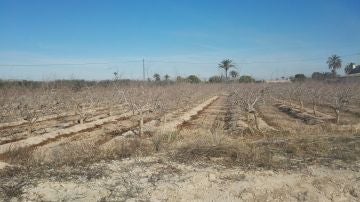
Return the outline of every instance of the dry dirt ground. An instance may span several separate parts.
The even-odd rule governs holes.
[[[360,133],[352,130],[340,132],[327,124],[311,124],[288,115],[277,108],[275,104],[259,107],[259,121],[261,131],[255,131],[252,119],[245,119],[242,112],[232,108],[228,96],[224,94],[203,104],[197,105],[196,110],[178,111],[169,114],[168,123],[147,122],[144,137],[136,137],[136,132],[127,131],[125,135],[106,131],[115,127],[116,123],[107,124],[105,128],[100,127],[93,131],[86,131],[73,136],[67,137],[21,152],[9,154],[13,158],[23,156],[34,161],[28,164],[7,158],[3,159],[12,164],[0,163],[0,200],[9,201],[360,201]],[[111,151],[106,149],[108,144],[114,146]]]
[[[162,157],[145,157],[143,158],[134,158],[104,163],[97,163],[92,166],[102,170],[103,176],[96,179],[79,178],[62,180],[45,179],[38,181],[36,185],[26,187],[22,196],[22,200],[27,201],[270,201],[358,201],[360,192],[360,173],[348,170],[335,170],[320,166],[310,166],[300,171],[290,171],[252,170],[248,171],[238,168],[231,168],[214,164],[190,164],[178,163]]]

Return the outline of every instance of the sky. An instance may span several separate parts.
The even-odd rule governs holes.
[[[258,79],[273,79],[300,73],[308,75],[315,71],[322,72],[328,71],[326,60],[332,54],[341,55],[344,64],[351,62],[360,63],[360,0],[209,0],[63,0],[59,1],[39,0],[0,0],[0,79],[52,80],[57,79],[87,79],[91,80],[112,79],[116,70],[122,78],[142,79],[143,58],[147,76],[152,77],[153,73],[168,74],[172,78],[194,74],[202,78],[206,78],[224,73],[218,68],[218,63],[225,58],[232,59],[240,75],[250,75]]]

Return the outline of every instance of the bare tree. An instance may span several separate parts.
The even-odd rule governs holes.
[[[263,99],[264,99],[265,91],[266,89],[262,86],[261,86],[254,84],[250,84],[246,86],[244,86],[239,90],[235,91],[234,94],[236,95],[236,99],[238,99],[234,102],[240,105],[239,106],[246,112],[246,118],[249,123],[250,121],[250,115],[253,115],[256,129],[261,132],[259,125],[258,117],[258,113],[256,109],[256,105]]]
[[[336,86],[330,86],[330,88],[328,88],[327,97],[327,101],[329,106],[334,110],[336,119],[336,123],[339,124],[340,122],[340,112],[346,108],[349,104],[353,96],[353,89],[354,87],[343,84],[342,85]]]
[[[154,92],[144,88],[144,86],[139,86],[141,87],[129,89],[128,91],[124,92],[123,97],[124,95],[125,104],[132,110],[134,114],[138,115],[139,129],[139,135],[141,136],[143,135],[144,119],[145,113],[149,111],[151,109],[155,109],[154,105]]]
[[[292,101],[294,98],[296,93],[294,92],[296,92],[296,88],[292,85],[291,85],[287,88],[286,89],[286,93],[288,98],[289,106],[292,107],[292,103],[293,105]]]
[[[27,130],[28,134],[32,134],[35,124],[39,117],[39,111],[34,109],[30,109],[28,105],[24,104],[26,105],[21,106],[20,112],[24,120],[27,121]]]
[[[88,87],[87,86],[83,92],[81,97],[78,97],[72,96],[71,99],[74,106],[75,116],[76,114],[79,118],[78,119],[78,123],[83,124],[90,116],[91,118],[91,111],[87,110],[96,106],[98,101],[97,102],[96,96],[94,93],[93,88]]]
[[[306,91],[308,96],[309,96],[311,101],[313,113],[314,116],[316,116],[317,105],[320,103],[323,96],[322,89],[323,91],[323,87],[322,87],[320,82],[316,82],[318,83],[312,83],[308,86],[307,87]]]
[[[304,100],[303,102],[304,94],[304,90],[305,90],[303,86],[303,83],[301,82],[299,82],[295,84],[294,88],[292,88],[294,96],[295,96],[299,103],[300,109],[303,113],[304,109]]]

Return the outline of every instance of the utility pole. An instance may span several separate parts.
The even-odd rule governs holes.
[[[143,81],[145,81],[145,65],[144,58],[142,62],[143,62]]]
[[[149,68],[146,68],[146,78],[149,79]]]

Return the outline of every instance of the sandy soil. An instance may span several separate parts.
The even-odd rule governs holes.
[[[298,171],[279,172],[275,171],[247,171],[237,168],[229,168],[220,166],[203,164],[193,165],[176,163],[160,157],[148,157],[96,164],[107,174],[101,178],[89,181],[85,180],[59,181],[45,180],[41,181],[35,186],[26,187],[22,201],[130,201],[141,201],[145,200],[156,201],[356,201],[360,200],[360,173],[348,170],[334,170],[323,167],[314,166]]]

